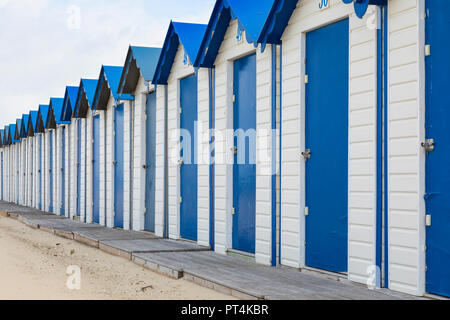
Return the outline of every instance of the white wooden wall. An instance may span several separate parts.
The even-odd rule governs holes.
[[[146,163],[146,111],[147,87],[144,78],[140,76],[134,95],[135,99],[134,105],[134,128],[133,159],[134,157],[133,166],[133,221],[132,225],[134,230],[139,231],[144,230],[145,226],[145,220],[146,210],[145,206],[146,182],[146,171],[143,167]]]
[[[86,120],[86,130],[87,134],[86,141],[86,223],[93,223],[93,192],[92,194],[93,188],[93,167],[92,163],[93,155],[93,118],[91,110],[88,110]]]
[[[164,222],[165,206],[166,208],[165,199],[165,162],[166,154],[165,143],[166,135],[165,130],[166,116],[165,112],[166,104],[166,87],[158,84],[156,91],[157,96],[156,111],[156,152],[155,189],[155,234],[163,237],[165,228]]]
[[[99,212],[100,220],[100,225],[106,226],[106,164],[106,130],[105,132],[106,124],[106,111],[99,111],[100,117],[100,123],[99,127],[100,133],[100,144],[99,142],[100,150],[100,176],[99,174],[100,182],[100,194],[99,199],[100,203],[99,206],[100,214]]]
[[[114,129],[114,98],[110,97],[106,111],[106,172],[106,221],[106,225],[112,228],[114,225],[114,215],[113,217],[114,209],[114,172],[112,163],[114,158],[114,139],[113,135]]]
[[[77,214],[76,210],[77,206],[77,136],[78,138],[77,131],[77,119],[72,119],[72,122],[69,127],[70,135],[69,134],[70,139],[69,148],[70,154],[69,152],[70,162],[69,171],[70,183],[69,181],[71,191],[69,194],[70,200],[69,215],[72,220]]]
[[[198,222],[198,244],[205,246],[210,246],[210,158],[210,154],[209,150],[210,144],[209,130],[210,116],[210,95],[209,74],[209,70],[203,68],[198,70],[198,133],[197,140],[199,145],[197,158],[198,160]]]
[[[425,289],[425,205],[423,197],[425,190],[424,170],[425,156],[420,144],[424,139],[424,86],[424,0],[390,0],[388,5],[389,11],[389,27],[388,61],[389,65],[388,142],[388,169],[389,197],[388,201],[389,211],[389,237],[388,241],[389,267],[389,289],[413,294],[422,295]]]
[[[124,184],[123,188],[124,192],[123,201],[123,215],[124,221],[123,223],[124,229],[129,230],[132,223],[130,220],[131,198],[132,193],[131,188],[132,181],[131,180],[131,159],[132,145],[133,141],[131,138],[132,123],[131,125],[134,102],[125,102],[124,105],[124,147],[123,145],[124,155],[123,159],[124,161],[124,169],[123,176]]]
[[[53,189],[53,213],[59,216],[60,212],[61,204],[59,200],[59,196],[61,191],[60,188],[61,186],[59,182],[59,178],[61,174],[60,154],[61,152],[60,148],[61,148],[60,140],[61,132],[60,127],[56,126],[58,127],[53,131],[53,138],[52,136],[53,144],[53,149],[52,153],[53,163],[52,171]]]
[[[73,152],[73,148],[71,144],[71,137],[72,133],[71,130],[72,124],[68,124],[70,125],[65,125],[65,162],[64,166],[65,170],[64,180],[65,190],[65,195],[63,200],[65,204],[65,216],[70,218],[71,206],[71,193],[73,192],[71,184],[71,166],[74,164],[71,160],[71,155]]]

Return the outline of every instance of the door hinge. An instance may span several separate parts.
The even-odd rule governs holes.
[[[309,207],[305,207],[305,208],[304,212],[305,216],[309,216]]]
[[[309,77],[306,73],[304,80],[305,84],[308,84],[309,82]]]
[[[236,101],[236,95],[233,94],[232,100],[234,104]]]
[[[425,223],[427,227],[430,227],[432,224],[432,219],[431,215],[427,214],[429,215],[426,215]]]
[[[145,121],[147,121],[147,114],[145,114],[144,117]]]
[[[237,146],[235,146],[231,148],[231,152],[232,151],[234,155],[237,155],[237,150],[238,152]]]
[[[431,45],[425,45],[425,56],[431,56]]]
[[[425,150],[427,153],[428,155],[431,151],[432,153],[435,149],[435,143],[434,139],[426,139],[421,145]]]
[[[232,208],[232,215],[235,215],[236,213],[236,209],[234,208]]]
[[[182,108],[180,106],[179,110],[179,114],[182,114]]]
[[[180,197],[179,202],[180,204],[183,203],[183,199],[184,198]]]

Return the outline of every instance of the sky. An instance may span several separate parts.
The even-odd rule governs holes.
[[[97,79],[102,65],[114,65],[123,66],[129,45],[161,47],[169,25],[170,20],[184,22],[207,23],[213,8],[215,0],[34,0],[0,0],[0,128],[15,121],[31,110],[37,110],[39,104],[48,104],[51,97],[64,97],[66,85],[78,86],[80,78]]]

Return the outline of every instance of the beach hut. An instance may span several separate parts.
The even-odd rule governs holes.
[[[71,190],[72,194],[75,198],[76,217],[79,217],[80,220],[84,222],[90,222],[90,212],[88,212],[92,206],[87,204],[92,202],[90,198],[90,192],[86,189],[90,187],[87,182],[87,170],[90,166],[87,165],[87,155],[88,135],[88,130],[89,126],[86,118],[88,110],[90,109],[93,102],[96,87],[98,81],[94,79],[81,79],[75,105],[72,114],[72,123],[76,121],[75,131],[72,136],[74,140],[72,146],[74,146],[73,159],[72,163],[76,163],[71,173],[75,178],[72,180],[77,183]]]
[[[92,179],[89,183],[90,193],[93,198],[93,209],[92,220],[107,226],[128,229],[132,229],[131,212],[131,194],[132,187],[131,162],[133,143],[132,135],[133,123],[133,97],[127,94],[119,95],[118,92],[120,79],[123,71],[123,67],[115,66],[102,66],[94,96],[91,113],[91,133],[94,138],[92,148],[90,148],[89,156],[96,165],[92,167],[91,175]]]
[[[131,95],[135,98],[134,102],[132,142],[133,150],[131,161],[133,183],[131,196],[132,200],[132,219],[131,221],[132,229],[139,231],[143,230],[156,233],[155,222],[156,191],[157,187],[155,178],[156,170],[156,159],[159,155],[156,151],[156,92],[155,87],[152,82],[156,66],[161,52],[160,48],[130,46],[128,52],[119,85],[119,96],[125,94]],[[163,193],[159,192],[160,199],[159,204],[163,203]],[[162,235],[161,228],[158,235]]]
[[[199,191],[199,203],[203,204],[200,211],[202,231],[199,235],[204,243],[208,243],[217,253],[242,255],[266,265],[277,265],[279,252],[278,247],[277,186],[279,177],[276,165],[279,144],[277,138],[279,103],[278,73],[280,64],[280,59],[278,43],[266,38],[260,42],[260,36],[266,28],[272,30],[268,23],[269,16],[275,9],[275,1],[228,1],[217,1],[207,27],[194,65],[199,68],[199,118],[204,127],[214,129],[213,140],[207,136],[202,139],[199,148],[205,150],[210,148],[210,139],[214,142],[210,157],[208,152],[199,170]]]
[[[75,174],[77,170],[76,153],[78,149],[76,141],[77,137],[75,134],[77,131],[77,121],[72,121],[72,115],[75,108],[78,95],[79,87],[77,86],[67,86],[65,92],[63,106],[60,121],[69,123],[65,125],[65,149],[64,155],[65,165],[64,163],[65,171],[64,178],[65,192],[64,203],[65,209],[65,216],[72,219],[73,217],[77,216],[77,196],[74,191],[77,186],[77,175]]]
[[[156,190],[156,199],[155,226],[157,233],[171,238],[198,241],[198,171],[195,141],[197,134],[196,122],[198,118],[198,97],[197,93],[198,85],[198,75],[193,66],[207,25],[198,24],[171,22],[165,40],[152,83],[157,86],[156,111],[156,148],[157,152],[155,181],[156,185],[165,188]],[[185,148],[182,148],[180,142],[184,142]],[[164,198],[160,196],[164,194]]]

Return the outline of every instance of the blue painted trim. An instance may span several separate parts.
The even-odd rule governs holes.
[[[281,266],[282,262],[281,237],[282,226],[281,224],[282,218],[282,201],[281,203],[282,197],[282,178],[281,180],[282,174],[282,120],[283,102],[282,98],[283,94],[282,88],[283,80],[282,74],[283,61],[282,56],[283,58],[283,44],[280,44],[280,112],[279,119],[280,123],[279,134],[279,160],[280,164],[279,171],[280,178],[279,195],[279,239],[278,238],[279,244],[279,253],[278,251],[279,257],[278,262]]]
[[[210,246],[213,251],[215,250],[215,163],[215,157],[214,142],[215,138],[212,132],[215,128],[215,69],[211,67],[208,71],[210,91],[210,141]]]
[[[382,189],[383,191],[382,182],[383,158],[383,141],[382,132],[383,128],[382,124],[383,114],[383,65],[382,67],[383,59],[383,38],[382,29],[378,29],[377,32],[377,161],[376,159],[377,167],[377,198],[376,221],[376,264],[381,272],[382,260],[382,231]],[[381,276],[380,280],[377,284],[377,286],[381,287]],[[381,9],[380,14],[384,13]]]
[[[276,177],[277,179],[276,170],[276,136],[275,132],[276,128],[276,110],[277,96],[276,98],[277,91],[276,80],[277,54],[277,49],[276,45],[272,45],[272,266],[277,266],[276,255]]]
[[[384,158],[385,162],[384,169],[385,170],[384,175],[385,179],[384,184],[384,192],[385,200],[384,204],[385,208],[384,217],[384,249],[385,247],[384,268],[385,288],[389,288],[389,252],[388,248],[389,242],[389,208],[388,206],[389,202],[388,192],[389,188],[388,181],[388,122],[388,3],[384,7],[384,19],[383,23],[384,45],[384,91],[384,137],[385,135],[384,152],[385,156]]]

